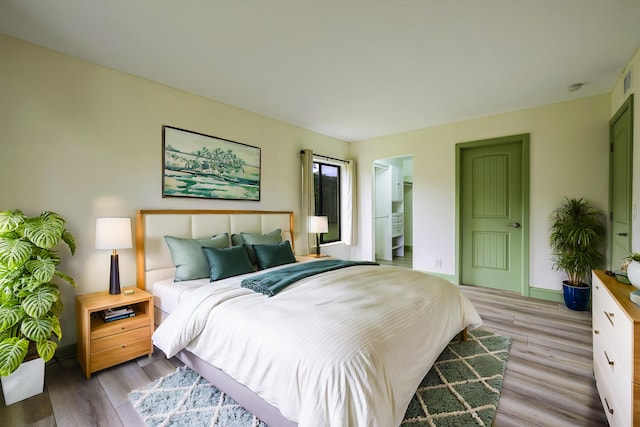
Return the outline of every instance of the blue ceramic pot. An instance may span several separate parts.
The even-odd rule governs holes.
[[[586,311],[589,307],[591,292],[591,288],[588,286],[575,286],[567,284],[565,280],[563,283],[563,293],[565,304],[569,309],[577,311]]]

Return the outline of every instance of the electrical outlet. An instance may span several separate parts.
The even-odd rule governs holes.
[[[436,268],[440,269],[441,267],[442,269],[442,260],[438,258],[437,260],[436,258],[435,264]]]

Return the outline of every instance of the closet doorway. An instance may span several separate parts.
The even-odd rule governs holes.
[[[395,265],[412,268],[413,264],[412,260],[413,248],[412,240],[413,222],[413,156],[403,156],[391,158],[379,159],[373,163],[374,175],[373,197],[374,201],[374,228],[375,260],[382,264]]]

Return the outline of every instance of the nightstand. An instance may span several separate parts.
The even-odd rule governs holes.
[[[95,372],[147,354],[151,355],[153,351],[151,336],[153,332],[153,296],[141,289],[134,287],[129,287],[122,290],[133,290],[134,294],[128,295],[121,294],[111,295],[107,291],[81,295],[76,296],[77,347],[78,359],[87,379]],[[131,306],[135,312],[135,316],[106,323],[100,316],[99,311],[122,306]]]
[[[319,258],[314,254],[310,255],[296,255],[296,258],[295,256],[297,262],[308,262],[316,260],[323,258],[328,258],[331,256],[322,254],[320,258]]]

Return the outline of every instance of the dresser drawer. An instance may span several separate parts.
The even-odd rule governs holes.
[[[632,396],[634,386],[626,372],[620,364],[616,352],[611,346],[606,337],[600,333],[596,333],[598,327],[594,321],[593,349],[594,365],[594,371],[596,383],[603,407],[608,419],[610,426],[626,426],[631,427],[632,413]]]
[[[144,340],[150,341],[151,329],[148,325],[141,328],[131,330],[105,337],[92,340],[90,348],[92,354],[99,353],[115,347],[119,347],[123,344],[129,343],[133,341]]]
[[[140,340],[126,343],[121,343],[119,347],[113,348],[97,353],[91,355],[90,371],[92,372],[107,368],[146,354],[152,353],[152,346],[150,340]]]
[[[594,297],[593,310],[593,321],[600,329],[601,335],[606,336],[608,340],[615,349],[619,358],[619,362],[625,371],[629,373],[633,372],[633,325],[621,308],[615,301],[606,288],[601,283],[595,282],[593,290]]]

